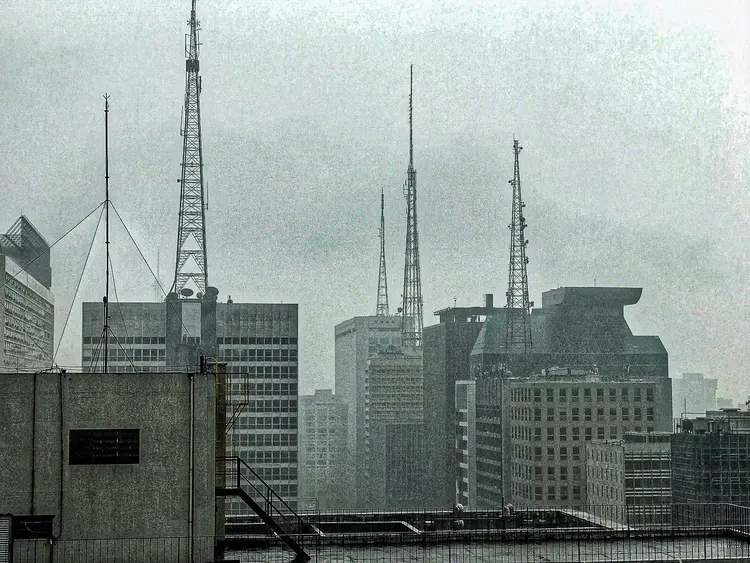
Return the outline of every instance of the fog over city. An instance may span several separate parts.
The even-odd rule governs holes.
[[[379,249],[380,189],[384,188],[391,313],[395,313],[403,284],[405,205],[402,189],[408,161],[409,64],[414,64],[414,142],[425,326],[438,322],[431,312],[447,307],[478,305],[486,292],[502,305],[507,286],[513,138],[521,140],[521,176],[526,212],[531,299],[541,304],[541,292],[561,286],[643,286],[641,302],[625,311],[634,334],[659,335],[670,355],[670,376],[697,370],[719,379],[719,394],[741,401],[748,395],[750,308],[748,249],[750,6],[745,2],[558,2],[502,3],[421,2],[403,7],[384,2],[355,3],[215,2],[200,0],[203,153],[208,187],[207,246],[210,284],[220,289],[219,301],[299,303],[300,393],[333,386],[334,325],[354,316],[375,314]],[[180,119],[185,87],[185,1],[124,3],[32,1],[5,5],[6,26],[1,38],[0,134],[3,229],[24,213],[51,244],[104,200],[104,92],[110,99],[110,184],[112,201],[155,270],[159,255],[161,283],[167,291],[174,277],[181,155]],[[57,339],[61,336],[99,212],[51,250]],[[104,249],[100,231],[56,358],[60,366],[81,364],[81,301],[99,301],[104,291]],[[120,301],[155,301],[153,278],[117,222],[112,227],[113,272]]]

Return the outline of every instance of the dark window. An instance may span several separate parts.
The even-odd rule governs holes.
[[[71,429],[69,433],[69,465],[114,464],[139,464],[139,429]]]

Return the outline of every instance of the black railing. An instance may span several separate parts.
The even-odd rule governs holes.
[[[293,536],[296,542],[303,548],[304,544],[305,523],[302,517],[255,471],[242,459],[236,456],[222,456],[217,458],[216,476],[217,480],[217,488],[222,488],[244,492],[271,518],[277,523],[286,534]]]

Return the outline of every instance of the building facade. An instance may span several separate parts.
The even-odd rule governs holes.
[[[717,409],[717,379],[705,378],[703,373],[684,373],[681,378],[672,378],[673,400],[673,413],[677,416],[683,413],[688,414],[703,413]]]
[[[671,445],[673,502],[677,504],[696,503],[729,503],[750,506],[750,412],[737,409],[725,409],[721,411],[707,412],[705,417],[681,420],[679,431],[673,435]]]
[[[0,513],[35,522],[29,532],[41,540],[32,551],[19,555],[19,560],[90,560],[94,538],[99,558],[118,563],[142,559],[164,561],[213,560],[214,534],[223,526],[223,515],[216,510],[215,481],[215,381],[211,375],[176,373],[112,373],[112,378],[93,373],[0,374],[0,405],[17,415],[0,427]],[[127,548],[138,542],[137,556]],[[167,551],[164,538],[172,538]]]
[[[48,244],[28,220],[22,216],[14,224],[5,235],[0,235],[0,272],[2,276],[0,293],[0,371],[33,371],[49,368],[53,365],[54,331],[54,296],[51,290],[50,250]]]
[[[654,432],[650,433],[626,433],[623,440],[593,441],[586,444],[586,483],[588,511],[601,517],[630,526],[665,524],[670,522],[672,497],[671,492],[671,450],[670,446],[671,432]]]
[[[455,496],[454,465],[456,411],[455,382],[470,379],[470,354],[487,315],[494,311],[492,295],[487,293],[483,307],[454,307],[437,311],[440,323],[424,328],[423,345],[425,440],[430,446],[425,452],[427,457],[426,497],[430,507],[451,507]]]
[[[299,493],[301,506],[314,509],[329,510],[339,508],[346,503],[340,483],[341,475],[351,470],[345,463],[347,422],[348,410],[347,405],[329,389],[315,391],[314,395],[299,395]]]
[[[365,424],[364,428],[365,450],[361,507],[369,510],[404,509],[424,506],[424,449],[422,357],[421,352],[404,349],[378,354],[368,359],[365,386]]]
[[[347,422],[346,463],[352,470],[341,476],[341,487],[345,490],[349,505],[343,508],[357,508],[363,506],[365,481],[364,474],[366,467],[366,384],[368,360],[379,353],[399,349],[401,345],[401,318],[385,316],[364,316],[352,318],[335,326],[335,393],[348,407]]]
[[[198,369],[198,357],[217,358],[227,373],[227,386],[221,395],[227,406],[227,429],[226,454],[240,456],[283,498],[294,506],[298,495],[298,329],[296,304],[217,303],[218,291],[210,287],[201,298],[178,299],[171,294],[164,303],[110,303],[108,362],[109,372],[159,372]],[[103,309],[100,303],[83,303],[82,363],[85,371],[94,371],[102,369],[103,352],[102,341]],[[229,513],[247,513],[247,507],[237,499],[227,500]]]

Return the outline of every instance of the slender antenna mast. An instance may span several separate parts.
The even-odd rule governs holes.
[[[183,126],[182,134],[183,142],[183,156],[181,168],[181,177],[178,181],[181,187],[175,275],[172,291],[181,294],[188,284],[192,286],[186,294],[192,294],[193,290],[204,293],[208,284],[208,270],[206,246],[204,179],[203,172],[200,107],[201,80],[199,74],[199,37],[200,23],[196,17],[196,0],[192,0],[190,19],[188,23],[190,30],[186,37],[185,53],[186,57],[186,81]]]
[[[512,365],[516,366],[522,370],[528,367],[528,361],[532,351],[530,309],[533,303],[529,301],[529,293],[527,273],[528,259],[526,255],[526,247],[528,243],[525,237],[526,222],[523,212],[525,205],[522,200],[519,161],[519,155],[522,148],[517,140],[514,140],[514,177],[509,182],[513,189],[512,202],[512,220],[509,226],[511,233],[508,289],[506,294],[507,320],[505,359],[506,370]]]
[[[417,219],[417,193],[416,172],[413,161],[413,64],[410,68],[409,121],[409,162],[404,192],[407,202],[407,218],[406,241],[401,329],[402,335],[402,345],[408,347],[420,347],[422,340],[423,319],[422,308],[421,275],[420,270]]]
[[[109,284],[110,272],[109,207],[110,200],[109,195],[108,147],[108,132],[109,94],[104,94],[105,104],[105,235],[106,257],[106,282],[105,295],[103,299],[104,313],[104,323],[102,332],[104,357],[103,364],[103,373],[108,374],[108,368],[109,314]]]
[[[380,259],[376,316],[388,316],[389,312],[386,265],[385,250],[385,241],[384,202],[384,195],[382,187],[381,189],[381,215],[379,235],[380,241]]]

